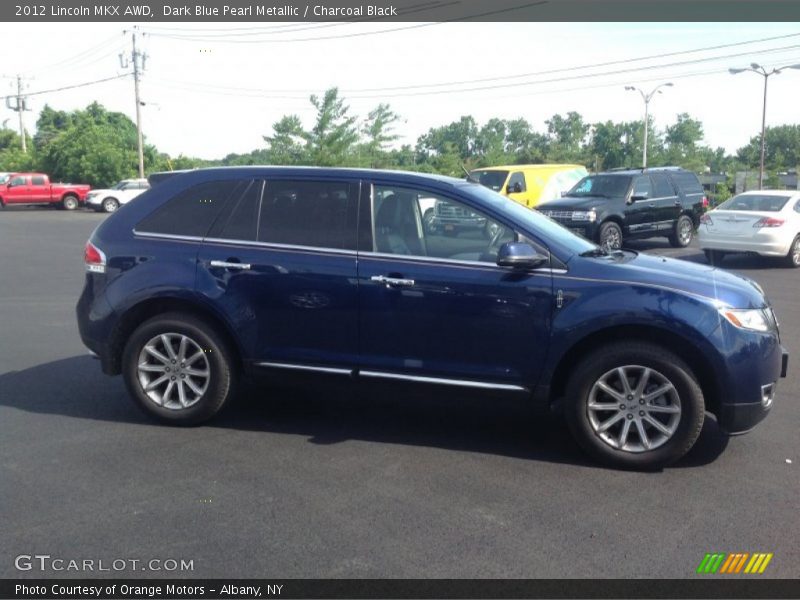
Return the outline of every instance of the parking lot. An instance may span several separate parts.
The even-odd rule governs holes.
[[[772,415],[750,434],[728,439],[707,419],[699,442],[680,463],[660,473],[637,473],[608,470],[586,461],[559,419],[534,417],[525,407],[396,386],[354,389],[326,383],[320,388],[247,387],[238,403],[208,426],[181,430],[150,423],[128,398],[121,377],[105,377],[80,342],[73,310],[83,282],[83,244],[105,215],[34,208],[0,210],[0,332],[0,522],[0,577],[82,576],[81,572],[17,571],[13,561],[19,554],[45,554],[66,559],[193,560],[192,572],[115,572],[117,576],[454,578],[599,577],[691,578],[706,552],[772,552],[775,556],[763,577],[797,577],[800,560],[798,501],[800,494],[800,367],[800,272],[752,257],[730,257],[723,265],[757,280],[772,299],[790,357],[788,378],[781,381]],[[663,239],[630,244],[632,248],[699,262],[705,260],[698,247],[676,250]]]

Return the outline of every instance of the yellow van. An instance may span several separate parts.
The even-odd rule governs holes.
[[[572,188],[577,182],[588,174],[586,168],[580,165],[570,164],[537,164],[533,165],[517,165],[490,167],[472,170],[469,175],[483,185],[514,200],[524,206],[532,208],[541,203],[560,198],[562,193]]]

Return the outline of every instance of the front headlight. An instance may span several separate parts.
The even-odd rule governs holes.
[[[768,332],[774,328],[774,320],[769,318],[764,309],[732,309],[722,308],[719,312],[725,319],[738,328],[762,332]]]
[[[590,210],[588,211],[573,211],[572,216],[573,221],[595,222],[597,217],[596,210]]]

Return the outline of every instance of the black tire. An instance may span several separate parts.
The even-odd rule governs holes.
[[[599,244],[603,247],[612,250],[620,249],[622,247],[623,237],[622,230],[618,224],[611,221],[609,221],[602,224],[599,230],[598,239]]]
[[[101,204],[103,212],[110,213],[115,212],[119,207],[119,201],[115,198],[105,198]]]
[[[61,203],[62,209],[70,211],[77,209],[79,205],[79,201],[77,197],[71,194],[63,196]]]
[[[653,344],[641,342],[611,344],[598,349],[581,361],[571,375],[566,389],[564,406],[567,423],[577,442],[593,459],[616,467],[645,470],[660,468],[673,462],[685,455],[697,440],[703,425],[705,408],[702,390],[687,365],[671,351]],[[616,375],[618,367],[626,367],[626,374],[644,374],[644,368],[650,369],[649,382],[644,391],[669,383],[673,386],[672,390],[653,399],[651,404],[634,396],[636,390],[626,397],[615,399],[601,390],[595,393],[595,403],[600,396],[614,406],[610,411],[594,411],[590,417],[589,401],[596,383],[603,377]],[[673,433],[658,444],[660,432],[643,419],[654,418]],[[617,442],[623,439],[625,422],[630,421],[627,437],[622,450],[600,436],[617,437]],[[650,441],[656,447],[645,450],[637,427],[640,422],[645,430],[645,437],[654,436]],[[680,410],[673,416],[654,411],[668,404]],[[615,417],[614,425],[603,432],[596,431],[596,427],[602,428],[611,417]],[[632,402],[623,410],[618,410],[617,402]],[[634,435],[642,447],[637,450],[631,441]],[[640,411],[647,406],[653,406],[654,413]],[[672,400],[666,400],[667,393],[672,396]]]
[[[718,250],[704,249],[703,251],[707,262],[711,265],[717,266],[721,264],[726,254],[725,252]]]
[[[668,238],[672,247],[683,248],[689,246],[694,236],[694,223],[689,215],[681,215],[677,220],[674,226],[674,231]]]
[[[787,267],[794,268],[800,268],[800,234],[794,239],[787,255],[784,260]]]
[[[122,371],[127,388],[138,406],[148,415],[162,422],[175,425],[190,426],[209,420],[221,411],[234,395],[238,376],[232,352],[221,335],[201,319],[177,313],[166,313],[147,320],[134,331],[124,347],[122,359]],[[171,408],[157,404],[145,390],[139,377],[148,375],[139,372],[140,357],[144,352],[145,345],[162,334],[185,336],[197,345],[192,348],[202,348],[205,363],[201,363],[201,371],[207,363],[209,379],[201,394],[191,394],[198,397],[190,406],[183,408]],[[174,380],[182,374],[179,370],[168,376]],[[173,398],[176,394],[164,391],[163,396]],[[188,366],[193,369],[194,362]]]

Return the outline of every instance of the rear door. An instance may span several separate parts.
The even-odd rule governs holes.
[[[30,178],[29,194],[32,202],[50,202],[51,198],[51,192],[49,183],[46,177],[41,175],[35,175]]]
[[[501,243],[515,239],[516,232],[456,198],[426,189],[376,182],[366,189],[359,229],[361,240],[358,265],[360,312],[359,322],[362,376],[392,379],[436,379],[443,383],[500,389],[531,386],[536,383],[548,348],[552,303],[552,277],[548,268],[525,274],[496,266],[496,249]],[[468,213],[482,215],[489,225],[486,230],[495,232],[490,240],[482,231],[465,232],[456,237],[423,228],[420,199],[435,197]]]
[[[673,229],[675,223],[682,210],[682,202],[667,175],[663,173],[651,173],[651,179],[653,187],[654,200],[656,204],[656,218],[655,227],[660,231],[668,232]]]
[[[359,182],[350,180],[304,179],[243,180],[238,197],[230,201],[204,241],[198,260],[197,289],[220,309],[242,343],[247,361],[261,367],[320,370],[354,368],[357,355],[357,313],[356,224]]]

